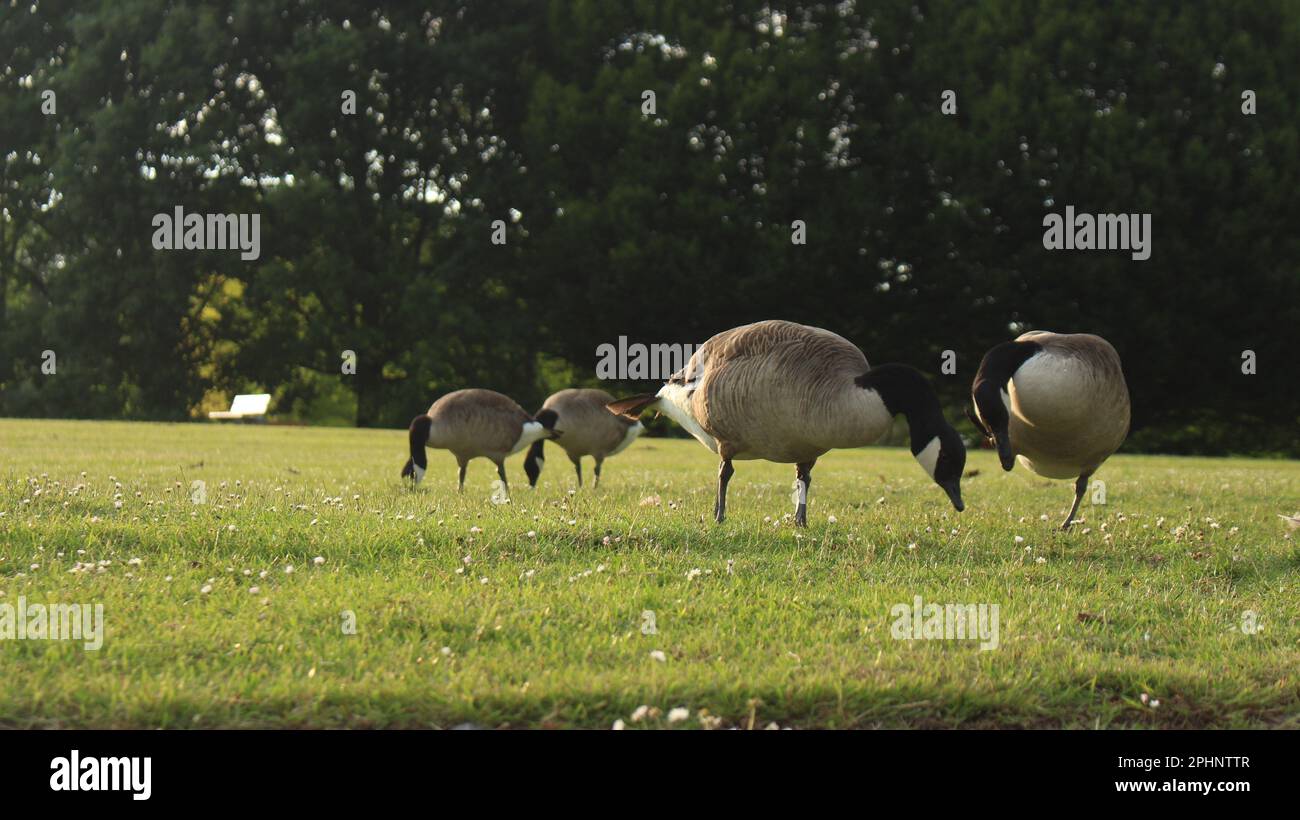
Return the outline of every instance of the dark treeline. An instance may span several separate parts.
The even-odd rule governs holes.
[[[1236,4],[1065,4],[1011,0],[893,3],[610,2],[515,0],[413,3],[129,0],[25,0],[0,7],[0,415],[183,420],[250,389],[269,389],[284,417],[399,426],[447,390],[473,385],[503,390],[533,409],[552,387],[594,381],[597,346],[611,341],[695,343],[736,324],[777,316],[833,329],[860,345],[872,362],[905,361],[930,373],[957,418],[983,351],[1027,328],[1099,332],[1123,355],[1135,406],[1130,451],[1300,453],[1300,230],[1299,5],[1281,0]],[[1043,249],[1043,216],[1070,205],[1080,212],[1151,214],[1151,255]],[[260,214],[260,257],[245,262],[236,251],[154,250],[154,214],[185,212]],[[942,351],[957,352],[957,375],[940,374]],[[794,221],[806,224],[807,244],[791,243]],[[356,374],[340,371],[345,350],[356,353]],[[505,244],[491,242],[494,220],[505,222]],[[1257,374],[1242,373],[1245,350],[1254,351]],[[606,385],[612,391],[652,389],[643,382]],[[956,114],[942,111],[947,89],[955,92]],[[1257,113],[1242,112],[1247,89]]]

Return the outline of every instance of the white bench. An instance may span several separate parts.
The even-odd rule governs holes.
[[[271,399],[271,394],[243,394],[235,396],[233,400],[229,411],[209,411],[208,418],[216,420],[236,420],[260,418],[265,416]]]

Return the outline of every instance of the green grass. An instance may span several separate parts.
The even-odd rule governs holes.
[[[689,708],[688,728],[720,718],[722,726],[865,727],[1300,727],[1300,554],[1276,514],[1300,507],[1300,466],[1294,462],[1117,456],[1102,468],[1109,504],[1083,507],[1084,521],[1068,534],[1055,530],[1071,499],[1071,484],[1001,471],[988,451],[970,454],[965,513],[957,514],[903,449],[832,452],[815,469],[807,531],[790,524],[792,466],[738,461],[724,526],[710,521],[717,463],[692,440],[644,440],[606,463],[603,487],[573,493],[572,467],[555,447],[536,493],[528,489],[519,455],[508,463],[513,503],[491,503],[492,466],[476,460],[460,496],[451,455],[431,450],[427,482],[415,493],[399,484],[406,432],[273,427],[0,420],[0,601],[102,603],[107,637],[99,652],[70,641],[0,640],[0,727],[413,727],[457,725],[540,727],[664,726],[673,707]],[[984,652],[968,640],[895,640],[891,608],[920,594],[926,602],[998,604],[1000,647]],[[190,485],[206,481],[207,504],[191,503]],[[69,572],[77,562],[103,561],[105,571]],[[644,610],[653,610],[658,634],[641,633]],[[1260,631],[1240,630],[1245,611],[1257,613]],[[629,715],[643,703],[659,711],[634,724]],[[356,635],[342,631],[344,610],[356,614]]]

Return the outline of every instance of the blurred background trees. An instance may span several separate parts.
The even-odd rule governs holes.
[[[0,8],[0,415],[186,419],[255,387],[274,391],[280,417],[318,423],[401,426],[443,392],[469,385],[499,388],[533,409],[551,388],[594,382],[595,348],[623,334],[638,342],[697,343],[733,325],[774,316],[831,328],[860,345],[872,362],[905,361],[929,372],[957,418],[982,352],[1028,328],[1100,332],[1121,350],[1134,400],[1133,450],[1300,453],[1300,331],[1300,98],[1300,6],[1274,0],[1239,8],[1136,3],[1096,10],[1017,0],[910,3],[599,2],[590,0],[401,3],[32,1]],[[1152,258],[1138,263],[1125,252],[1044,251],[1042,215],[1069,205],[1082,212],[1152,213]],[[261,214],[261,257],[247,262],[231,251],[154,251],[150,219],[179,205],[187,211]],[[957,352],[957,375],[939,374],[941,351]],[[40,372],[45,349],[57,352],[57,377]],[[807,245],[790,243],[792,221],[807,224]],[[1258,374],[1241,374],[1246,349],[1256,352]],[[1258,114],[1242,113],[1243,90],[1255,92]],[[956,115],[941,112],[944,90],[956,92]],[[356,352],[356,374],[341,372],[343,351]],[[490,242],[495,220],[505,223],[506,244]],[[55,111],[42,112],[43,91],[54,91]]]

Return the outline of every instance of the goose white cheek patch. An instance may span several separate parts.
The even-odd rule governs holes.
[[[421,467],[418,465],[412,464],[413,470],[414,482],[416,485],[420,484],[426,472],[426,468]]]
[[[935,475],[935,471],[941,448],[939,438],[935,437],[919,452],[914,456],[929,476],[933,479]]]

